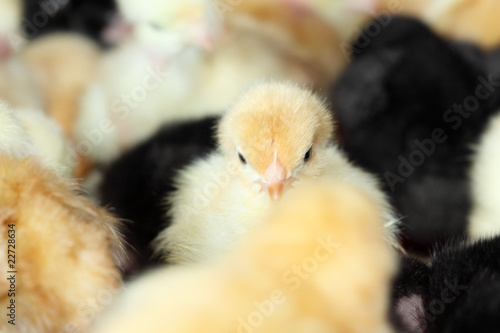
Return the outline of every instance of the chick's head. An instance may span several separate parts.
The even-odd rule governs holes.
[[[190,0],[176,1],[154,0],[118,0],[120,11],[126,20],[133,24],[136,38],[145,49],[155,57],[160,58],[168,58],[173,56],[188,47],[207,49],[211,48],[212,40],[217,33],[220,25],[216,19],[216,15],[209,0]]]
[[[218,141],[220,150],[230,162],[238,163],[239,175],[259,184],[274,199],[279,198],[284,190],[297,181],[318,176],[325,167],[324,151],[332,139],[333,131],[333,120],[330,112],[322,100],[310,91],[291,83],[272,83],[258,84],[241,96],[220,122],[218,130]]]

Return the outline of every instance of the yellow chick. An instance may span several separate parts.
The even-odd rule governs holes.
[[[437,31],[445,37],[472,42],[477,44],[485,49],[491,49],[500,46],[500,26],[497,17],[500,10],[500,2],[493,0],[438,0],[431,2],[424,14],[423,19],[427,22]]]
[[[311,184],[285,195],[277,210],[266,220],[232,253],[215,262],[190,266],[171,267],[152,272],[129,285],[121,296],[96,323],[93,333],[164,332],[190,333],[205,332],[275,333],[338,332],[348,333],[361,332],[384,333],[394,332],[388,322],[388,308],[391,280],[396,268],[396,256],[385,241],[381,218],[380,205],[356,187],[336,182],[324,182]]]
[[[0,155],[0,250],[2,277],[0,284],[0,305],[3,314],[0,323],[0,332],[35,332],[39,333],[68,332],[82,332],[111,300],[120,284],[121,276],[118,264],[122,255],[122,244],[118,229],[119,223],[114,217],[76,192],[75,188],[66,178],[55,175],[51,170],[43,168],[35,158],[18,159],[5,155]]]
[[[265,83],[257,85],[241,96],[223,118],[218,127],[218,151],[206,158],[199,160],[181,172],[176,179],[177,189],[168,199],[171,203],[169,214],[171,225],[162,231],[155,242],[156,251],[171,263],[188,263],[204,261],[230,249],[272,209],[277,199],[285,192],[302,182],[311,179],[333,179],[346,181],[362,189],[381,206],[388,224],[387,236],[395,244],[395,229],[391,209],[375,178],[366,172],[352,165],[334,143],[332,114],[321,99],[308,90],[291,83]]]

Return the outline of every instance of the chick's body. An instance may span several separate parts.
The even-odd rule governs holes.
[[[160,234],[156,241],[156,249],[171,263],[188,263],[207,260],[221,252],[229,250],[252,227],[270,213],[281,194],[307,180],[317,178],[329,178],[346,181],[362,189],[379,204],[389,219],[392,214],[383,194],[378,188],[375,178],[349,163],[332,141],[333,125],[331,114],[321,100],[309,91],[289,83],[266,83],[258,85],[242,96],[222,119],[218,128],[218,150],[205,159],[201,159],[179,173],[176,181],[178,189],[167,199],[172,203],[170,213],[172,224]]]

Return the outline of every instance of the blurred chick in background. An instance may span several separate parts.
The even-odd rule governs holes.
[[[94,144],[90,156],[93,160],[108,162],[117,157],[121,151],[145,139],[161,126],[162,122],[184,116],[185,104],[196,94],[193,86],[195,66],[205,44],[210,39],[209,35],[200,36],[212,27],[209,8],[204,0],[176,1],[145,1],[123,0],[118,3],[123,16],[133,23],[135,27],[131,36],[115,49],[103,55],[97,76],[87,89],[82,99],[77,124],[76,133],[78,141],[91,140]],[[101,131],[102,123],[107,123],[106,129]]]
[[[104,46],[109,46],[109,41],[103,36],[109,26],[113,24],[117,14],[117,8],[114,0],[56,0],[50,1],[28,0],[17,0],[23,3],[23,34],[30,40],[49,34],[61,32],[70,32],[85,36]]]
[[[44,110],[49,116],[57,121],[64,130],[65,135],[69,138],[73,138],[75,122],[79,108],[79,104],[82,93],[96,73],[100,54],[95,43],[76,34],[64,33],[58,33],[45,36],[28,43],[19,53],[19,57],[24,63],[26,67],[33,75],[44,96]]]
[[[0,103],[0,153],[9,155],[9,156],[20,159],[33,155],[46,167],[61,175],[71,177],[75,164],[72,148],[66,139],[60,127],[52,120],[38,110],[34,110],[22,109],[12,110],[4,103]]]
[[[22,6],[20,0],[0,0],[0,60],[3,61],[9,57],[12,53],[14,51],[13,47],[12,42],[16,38],[15,34],[20,34],[20,26],[22,11]]]
[[[353,60],[334,87],[331,99],[337,114],[346,152],[357,163],[385,179],[384,186],[398,212],[403,216],[402,227],[406,249],[426,253],[436,243],[465,233],[472,204],[470,189],[469,170],[473,156],[472,146],[478,139],[486,124],[489,115],[496,110],[491,102],[496,99],[494,91],[496,83],[489,84],[491,77],[482,64],[477,66],[461,53],[461,49],[449,44],[434,34],[422,23],[414,19],[393,17],[388,25],[366,43],[367,31],[353,45]],[[470,98],[475,98],[471,113]]]
[[[450,241],[434,249],[428,262],[424,263],[418,260],[410,258],[403,258],[400,271],[394,281],[393,296],[393,305],[394,317],[401,332],[416,333],[441,333],[496,332],[500,326],[500,320],[498,316],[500,309],[500,260],[498,256],[500,249],[500,237],[480,240],[470,244],[463,237]]]
[[[0,105],[0,247],[7,249],[9,230],[15,230],[16,238],[15,255],[15,270],[17,274],[15,293],[17,321],[15,327],[4,320],[0,324],[0,332],[58,332],[64,330],[84,329],[91,321],[81,311],[94,305],[88,304],[89,297],[97,297],[105,293],[108,299],[119,285],[121,277],[118,265],[124,262],[123,251],[118,220],[80,195],[70,179],[72,168],[70,150],[60,127],[39,111],[21,110],[12,111],[4,104]],[[0,284],[0,305],[5,308],[10,305],[12,297],[10,282],[4,279]],[[2,251],[2,265],[7,262],[7,251]],[[91,310],[96,315],[105,304]]]
[[[123,294],[97,322],[93,332],[162,332],[169,331],[182,333],[195,332],[252,332],[259,333],[282,332],[363,332],[392,333],[388,320],[389,286],[396,267],[394,253],[384,239],[385,235],[379,202],[368,199],[366,192],[348,184],[321,181],[285,195],[277,210],[270,218],[258,222],[259,226],[230,254],[212,263],[182,267],[172,267],[152,272],[129,285]]]
[[[447,38],[472,42],[485,49],[500,47],[500,24],[497,18],[500,11],[500,2],[493,0],[437,0],[430,3],[425,12],[423,19],[427,22],[439,33]]]
[[[6,101],[11,105],[15,107],[41,109],[43,105],[43,97],[38,87],[35,83],[33,75],[25,66],[23,62],[17,57],[16,53],[22,48],[25,43],[21,30],[22,5],[21,0],[0,0],[0,100]]]
[[[0,160],[0,245],[4,250],[0,256],[4,268],[7,262],[8,230],[15,230],[16,239],[15,254],[15,269],[17,276],[15,283],[16,319],[15,326],[9,324],[5,318],[0,323],[0,332],[28,332],[46,333],[61,332],[65,330],[83,330],[106,304],[95,305],[92,301],[101,297],[109,302],[120,282],[119,260],[123,260],[117,220],[105,211],[78,194],[75,188],[67,179],[55,175],[51,170],[43,168],[35,158],[16,159],[2,154]],[[4,310],[11,304],[12,294],[9,296],[10,283],[4,278],[0,283],[0,305]]]
[[[291,83],[265,83],[257,85],[241,96],[224,116],[219,124],[217,133],[218,151],[182,170],[175,181],[178,189],[167,198],[172,205],[169,214],[173,223],[161,233],[155,242],[157,251],[170,263],[189,263],[205,261],[231,249],[259,221],[270,212],[283,192],[309,179],[333,179],[345,181],[359,187],[380,206],[387,228],[387,239],[396,246],[396,225],[390,208],[374,177],[349,163],[336,146],[333,137],[333,121],[331,113],[322,100],[310,91]]]
[[[243,2],[222,13],[211,0],[194,0],[178,2],[123,0],[118,3],[123,16],[135,24],[134,35],[116,50],[103,56],[99,77],[89,88],[82,102],[78,130],[80,140],[87,140],[92,136],[103,137],[93,150],[92,159],[108,163],[120,153],[148,137],[165,122],[219,114],[241,90],[260,79],[285,78],[323,88],[334,79],[345,61],[339,51],[339,43],[335,30],[312,14],[300,17],[277,3],[267,1]],[[113,129],[96,134],[99,123],[111,121]]]
[[[0,13],[5,19],[2,23],[0,48],[8,50],[0,65],[0,97],[14,107],[33,110],[46,114],[57,122],[63,129],[65,135],[72,143],[76,114],[79,109],[81,94],[88,84],[90,79],[95,77],[99,56],[97,45],[93,42],[75,34],[55,34],[30,42],[26,41],[20,29],[21,23],[22,1],[3,1]],[[86,167],[81,153],[79,159],[78,167],[75,171],[75,176],[82,176]],[[46,5],[62,5],[55,2]]]
[[[163,199],[174,190],[173,180],[178,170],[192,163],[195,159],[204,157],[215,149],[216,145],[214,135],[215,127],[219,120],[219,117],[208,117],[200,120],[169,124],[162,127],[158,132],[145,142],[127,152],[109,166],[104,173],[102,182],[99,186],[99,195],[100,203],[122,219],[128,221],[127,228],[124,232],[125,239],[132,249],[128,256],[129,268],[126,275],[134,275],[148,267],[162,261],[153,256],[151,243],[163,229],[169,225],[169,220],[165,220],[165,212],[169,210],[170,204]]]

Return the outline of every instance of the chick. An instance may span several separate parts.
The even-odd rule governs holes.
[[[287,79],[311,85],[318,89],[329,85],[345,65],[345,60],[339,49],[339,39],[335,30],[316,15],[299,16],[276,2],[264,1],[246,1],[232,7],[226,11],[217,11],[219,4],[208,0],[171,1],[153,1],[121,0],[119,4],[122,14],[134,24],[134,33],[128,41],[103,57],[99,74],[82,99],[81,116],[77,123],[79,141],[88,140],[84,133],[94,133],[99,127],[101,122],[111,122],[113,130],[99,132],[103,140],[90,151],[92,159],[106,163],[116,158],[119,154],[151,136],[163,123],[175,121],[196,119],[220,114],[240,92],[258,80],[275,79]]]
[[[172,206],[169,214],[173,224],[164,230],[155,241],[157,251],[171,263],[186,263],[204,261],[232,248],[242,236],[267,214],[284,191],[306,180],[315,178],[344,180],[360,187],[381,206],[386,221],[392,220],[391,211],[384,195],[378,188],[376,179],[369,174],[350,164],[342,153],[332,142],[333,128],[332,115],[321,99],[311,92],[292,83],[264,83],[256,86],[240,97],[218,124],[218,151],[205,158],[199,160],[180,172],[176,180],[178,189],[167,198]],[[395,244],[393,224],[389,222],[388,237]]]
[[[214,128],[218,121],[219,117],[209,117],[200,120],[164,125],[154,136],[123,155],[106,169],[99,190],[101,204],[109,208],[119,217],[129,222],[124,233],[126,241],[135,249],[128,257],[130,270],[127,274],[134,275],[147,267],[161,261],[152,256],[151,241],[169,224],[165,219],[165,211],[169,208],[163,199],[166,195],[174,190],[173,179],[179,169],[187,166],[197,158],[207,155],[215,149]]]
[[[92,147],[87,154],[91,160],[107,163],[118,157],[121,152],[148,138],[165,122],[184,117],[189,118],[194,114],[184,114],[185,106],[196,92],[197,80],[193,73],[197,68],[203,45],[210,37],[193,32],[207,30],[211,23],[207,0],[173,1],[149,1],[123,0],[118,3],[121,11],[127,20],[134,24],[133,34],[120,45],[106,53],[101,57],[97,74],[86,89],[82,97],[75,128],[75,134],[78,144],[90,143]],[[203,112],[214,112],[207,107]]]
[[[44,35],[62,31],[77,33],[80,35],[84,35],[105,46],[109,45],[103,37],[105,30],[112,22],[113,17],[117,14],[117,7],[114,0],[70,0],[43,2],[35,0],[23,0],[24,7],[23,16],[23,25],[24,35],[29,39],[35,39]]]
[[[34,332],[47,333],[69,331],[83,331],[98,313],[111,299],[119,285],[121,280],[119,266],[123,254],[118,221],[104,210],[77,193],[77,189],[65,178],[55,175],[51,170],[43,168],[35,158],[16,159],[5,155],[0,155],[0,233],[1,263],[2,271],[12,277],[8,282],[4,275],[0,284],[0,306],[4,310],[15,302],[15,317],[4,317],[0,322],[0,332]],[[16,245],[9,247],[12,257],[7,257],[8,245]],[[14,326],[7,321],[14,319]],[[10,269],[6,268],[7,263],[11,264]]]
[[[74,124],[79,107],[79,101],[84,90],[94,76],[97,69],[100,54],[96,45],[92,41],[75,34],[63,33],[49,35],[29,43],[22,50],[19,55],[27,69],[34,73],[36,81],[44,96],[44,110],[49,116],[57,121],[64,130],[65,135],[69,138],[73,137]]]
[[[9,58],[15,50],[16,44],[15,46],[16,39],[20,37],[20,30],[22,11],[22,0],[0,0],[0,62],[2,62]]]
[[[438,0],[430,3],[427,8],[423,16],[424,21],[428,22],[433,28],[445,37],[472,42],[480,46],[485,49],[489,49],[500,46],[500,27],[496,15],[500,10],[500,2],[493,0]]]
[[[72,173],[75,165],[75,160],[72,148],[66,139],[60,127],[51,119],[46,116],[39,110],[32,110],[24,109],[12,110],[4,103],[0,103],[0,153],[16,158],[21,159],[30,156],[34,156],[46,167],[58,173],[69,177]]]
[[[0,0],[0,100],[6,101],[14,107],[43,108],[43,97],[36,84],[33,75],[20,59],[17,56],[18,51],[22,49],[25,44],[25,41],[20,31],[21,27],[22,11],[22,0]]]
[[[365,44],[360,44],[370,32],[368,27],[353,45],[353,61],[332,89],[331,101],[337,114],[346,152],[355,162],[384,179],[384,187],[391,197],[393,205],[404,218],[401,223],[405,235],[404,244],[406,249],[427,254],[436,242],[465,233],[471,206],[469,171],[473,157],[471,146],[477,141],[492,111],[491,106],[498,79],[491,76],[490,72],[470,62],[458,49],[437,36],[426,26],[417,20],[400,17],[392,17],[391,22]],[[477,102],[472,109],[467,103],[472,99]]]
[[[500,324],[498,313],[500,309],[500,262],[498,255],[500,248],[500,236],[488,240],[484,239],[470,244],[463,239],[455,239],[435,248],[428,263],[424,263],[414,259],[403,258],[401,271],[395,279],[393,291],[393,306],[395,317],[401,332],[416,333],[487,332],[496,332]]]
[[[310,184],[285,195],[277,210],[252,233],[230,254],[214,262],[184,267],[171,267],[153,272],[130,284],[123,294],[104,316],[98,319],[94,332],[160,332],[169,331],[182,333],[195,332],[253,332],[257,333],[278,332],[367,332],[392,333],[388,320],[389,287],[395,268],[394,253],[384,239],[380,206],[355,186],[324,180],[320,183]]]

